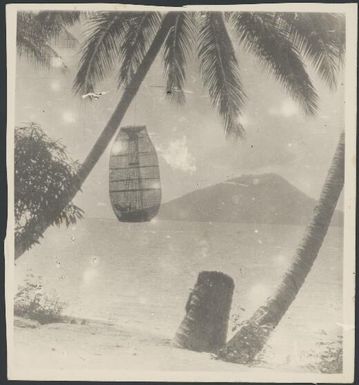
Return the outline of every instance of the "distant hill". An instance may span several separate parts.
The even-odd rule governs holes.
[[[191,192],[169,202],[162,204],[159,214],[159,219],[189,221],[235,222],[273,224],[288,224],[303,225],[307,224],[312,214],[316,201],[295,187],[282,177],[276,174],[263,174],[261,175],[246,175],[195,191]],[[334,214],[331,225],[343,226],[343,213],[337,210]]]

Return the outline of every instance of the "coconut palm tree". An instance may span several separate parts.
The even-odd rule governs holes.
[[[53,224],[81,188],[83,183],[102,154],[116,131],[126,111],[137,92],[142,82],[164,41],[170,28],[173,24],[175,16],[174,14],[168,14],[163,19],[161,25],[156,34],[146,54],[143,58],[133,76],[129,82],[125,92],[103,131],[73,179],[73,182],[70,188],[62,193],[58,200],[58,204],[49,208],[28,222],[28,228],[33,228],[33,235],[30,242],[26,239],[15,239],[15,259],[19,258],[27,250],[40,239],[47,228]],[[112,35],[118,31],[122,31],[124,26],[128,26],[127,19],[120,13],[111,13],[113,20],[106,19],[107,13],[100,13],[93,16],[88,23],[93,29],[93,35],[96,35],[96,39],[89,37],[83,49],[83,57],[81,61],[87,56],[89,63],[93,65],[90,70],[82,70],[87,80],[86,89],[91,92],[95,78],[100,79],[104,76],[104,71],[109,68],[110,59],[103,56],[104,49],[111,53],[114,49],[114,43],[121,35]],[[146,23],[142,20],[143,31],[149,32]],[[138,40],[137,36],[133,36],[131,41]],[[139,14],[131,14],[134,17]],[[92,53],[91,44],[94,48]],[[138,51],[137,55],[142,54]],[[92,75],[92,71],[96,76]]]
[[[318,254],[326,235],[336,206],[344,184],[344,155],[345,151],[344,140],[344,132],[342,132],[318,202],[314,210],[313,216],[306,229],[302,240],[296,249],[292,263],[286,272],[273,295],[267,299],[264,305],[260,306],[249,319],[242,323],[238,331],[226,345],[218,353],[218,357],[227,361],[245,364],[251,362],[264,347],[271,333],[278,324],[296,297],[306,278]]]
[[[104,129],[82,165],[73,183],[73,188],[62,196],[57,207],[34,224],[39,236],[50,226],[66,205],[74,197],[115,134],[125,113],[162,46],[164,67],[167,80],[166,94],[173,100],[183,102],[185,97],[182,88],[185,78],[185,68],[186,60],[197,40],[197,55],[199,60],[203,82],[208,89],[211,100],[223,119],[226,136],[239,137],[244,136],[244,129],[239,119],[245,100],[245,94],[240,81],[240,71],[228,27],[233,29],[239,43],[257,56],[259,60],[278,80],[292,97],[299,102],[305,112],[311,115],[316,112],[318,96],[306,70],[303,60],[307,58],[330,87],[334,87],[338,60],[343,56],[343,19],[337,15],[273,13],[231,13],[225,15],[219,12],[172,12],[165,14],[154,12],[100,12],[89,15],[87,23],[87,38],[83,45],[80,66],[73,86],[77,93],[86,93],[92,91],[96,83],[106,77],[117,65],[118,71],[118,85],[123,87],[122,97]],[[19,244],[16,248],[16,257],[20,257],[27,248]]]
[[[343,131],[340,136],[336,151],[333,158],[318,202],[314,210],[313,216],[305,231],[303,238],[295,252],[292,264],[285,273],[275,292],[265,303],[257,309],[249,320],[243,322],[235,336],[218,353],[218,357],[227,361],[245,364],[251,362],[264,347],[273,330],[278,324],[296,297],[306,278],[318,254],[327,233],[333,213],[344,185],[344,158],[345,148]],[[293,44],[301,50],[331,89],[335,89],[337,72],[343,61],[345,46],[345,34],[344,21],[335,15],[321,14],[281,14],[276,15],[287,24],[293,36]],[[251,26],[253,15],[235,15],[237,28],[244,30]],[[267,34],[263,33],[262,36],[265,40],[269,39]],[[270,45],[269,41],[265,42]]]
[[[156,12],[102,12],[91,15],[88,22],[87,38],[83,46],[80,67],[73,87],[78,94],[93,91],[95,84],[117,67],[119,87],[123,86],[123,94],[111,117],[81,167],[70,190],[63,194],[56,207],[32,224],[40,236],[73,198],[112,139],[149,69],[162,47],[167,94],[172,99],[183,104],[186,60],[196,41],[201,73],[204,84],[208,89],[211,101],[223,119],[226,136],[243,137],[244,129],[239,119],[245,102],[245,94],[240,79],[240,70],[231,38],[231,32],[245,49],[254,53],[264,67],[282,84],[284,88],[301,106],[308,115],[314,115],[318,108],[318,96],[306,69],[304,61],[309,62],[331,89],[336,87],[336,74],[343,60],[344,50],[344,20],[341,16],[329,14],[253,13],[249,12],[224,14],[217,12],[201,12],[196,14],[185,12],[172,12],[162,15]],[[317,208],[303,242],[297,251],[297,257],[292,267],[287,273],[278,291],[266,305],[261,307],[219,354],[221,358],[242,362],[250,360],[261,350],[270,334],[296,296],[317,255],[330,223],[331,217],[343,186],[344,135],[342,136]],[[17,258],[26,250],[20,244],[16,251]]]

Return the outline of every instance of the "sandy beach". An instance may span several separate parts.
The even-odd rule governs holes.
[[[239,365],[218,360],[211,353],[195,352],[175,347],[170,339],[164,337],[160,334],[151,334],[144,330],[121,326],[99,321],[74,319],[65,323],[56,323],[44,325],[17,317],[15,321],[14,336],[14,357],[13,364],[16,368],[16,379],[39,379],[46,378],[47,374],[51,373],[53,379],[85,379],[94,380],[99,376],[111,380],[129,380],[141,376],[155,376],[159,373],[169,379],[176,379],[176,375],[184,379],[206,373],[208,380],[213,381],[221,375],[233,381],[243,381],[247,376],[260,373],[271,375],[280,373],[284,375],[298,373],[299,378],[304,378],[308,375],[321,374],[318,366],[305,364],[305,360],[293,360],[293,356],[300,352],[292,352],[292,357],[280,362],[270,362],[271,356],[271,349],[267,350],[258,362],[250,366]],[[336,374],[332,374],[327,377],[335,379]]]
[[[104,370],[109,371],[117,371],[121,368],[129,370],[166,371],[188,371],[193,370],[204,371],[238,371],[239,365],[231,364],[215,360],[211,354],[194,352],[174,347],[171,341],[159,335],[152,335],[140,330],[120,327],[113,324],[94,321],[89,321],[85,324],[61,323],[40,325],[35,322],[17,319],[15,329],[15,357],[14,364],[17,368],[21,368],[28,378],[29,373],[44,372],[44,362],[60,375],[62,370],[91,373],[91,369],[98,371]]]

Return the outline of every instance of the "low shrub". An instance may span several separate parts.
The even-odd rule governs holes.
[[[329,374],[334,373],[343,373],[343,357],[342,338],[338,337],[336,340],[325,343],[322,343],[324,350],[321,352],[318,364],[318,368],[320,372]]]
[[[65,303],[61,301],[55,293],[50,294],[45,292],[43,282],[41,276],[36,277],[32,274],[28,274],[24,284],[19,287],[14,299],[14,315],[25,318],[38,321],[39,323],[44,324],[56,322],[60,322],[62,319],[62,313],[65,307]]]

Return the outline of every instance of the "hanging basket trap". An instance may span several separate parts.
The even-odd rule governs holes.
[[[128,127],[122,127],[113,144],[111,150],[109,169],[109,190],[112,207],[119,221],[126,222],[142,222],[149,221],[158,213],[161,202],[161,191],[160,174],[157,153],[149,136],[147,131],[146,126],[130,126]]]

